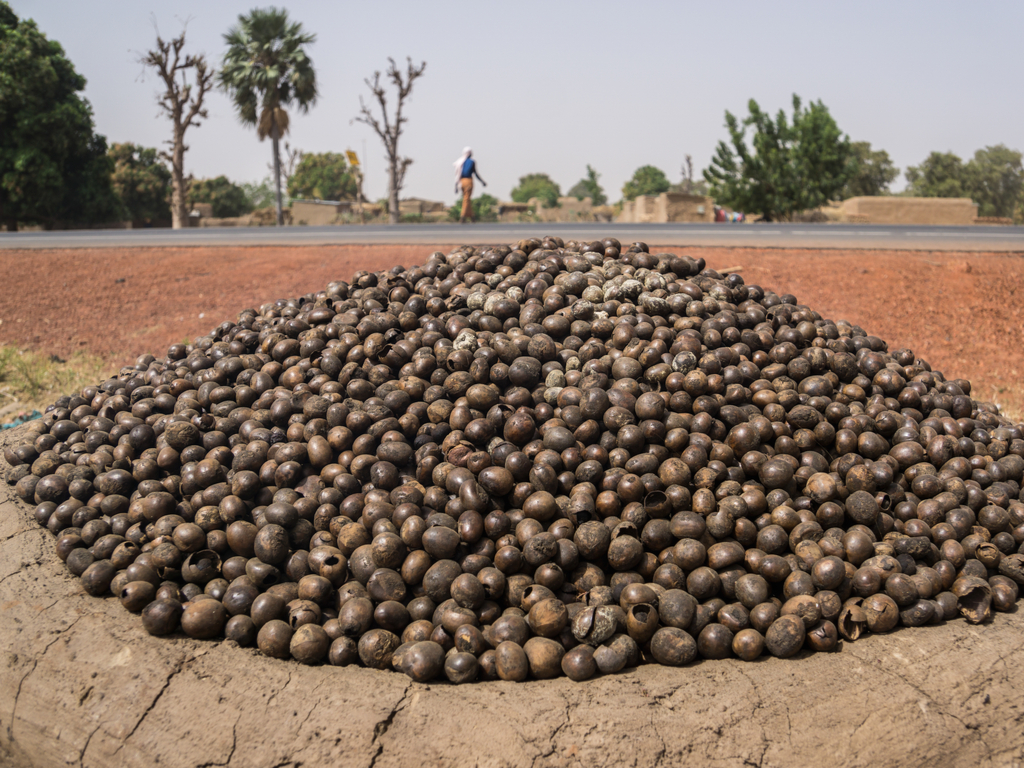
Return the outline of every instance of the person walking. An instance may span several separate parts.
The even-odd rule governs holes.
[[[486,183],[476,170],[476,163],[472,156],[472,151],[470,147],[465,147],[461,156],[454,164],[456,171],[456,193],[461,191],[463,198],[460,219],[460,223],[474,220],[471,200],[474,174],[486,188]]]

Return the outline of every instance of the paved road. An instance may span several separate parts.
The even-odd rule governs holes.
[[[568,239],[613,236],[624,242],[643,241],[651,244],[679,246],[691,245],[737,247],[893,249],[957,251],[991,251],[1024,252],[1024,227],[986,227],[772,224],[589,224],[478,224],[465,226],[442,224],[386,226],[381,225],[267,228],[230,228],[65,231],[55,232],[0,233],[0,249],[38,249],[100,247],[272,245],[399,244],[506,243],[527,237],[551,234]]]

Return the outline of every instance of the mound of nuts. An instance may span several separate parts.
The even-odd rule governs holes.
[[[1024,426],[1009,423],[993,405],[972,400],[969,381],[947,379],[908,349],[890,351],[882,340],[732,274],[722,275],[684,253],[652,254],[644,243],[564,241],[550,237],[432,254],[422,266],[356,274],[319,292],[246,310],[190,345],[174,344],[163,359],[145,355],[115,378],[60,399],[24,431],[30,440],[5,449],[6,479],[56,538],[56,552],[90,595],[116,597],[154,635],[225,638],[279,660],[400,670],[416,681],[526,680],[566,675],[577,682],[649,661],[676,667],[697,660],[834,651],[864,635],[961,619],[978,624],[1014,607],[1024,576]]]

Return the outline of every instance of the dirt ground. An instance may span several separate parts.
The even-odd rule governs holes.
[[[65,358],[79,350],[110,359],[112,370],[146,353],[162,354],[170,344],[202,335],[247,307],[319,290],[332,280],[349,278],[354,271],[421,263],[432,250],[449,250],[446,246],[330,246],[235,248],[131,248],[0,252],[0,343],[37,350]],[[671,250],[704,257],[712,268],[742,267],[745,280],[798,298],[827,317],[848,320],[887,340],[891,348],[910,347],[949,377],[971,379],[977,397],[1003,404],[1016,419],[1024,416],[1024,345],[1024,254],[899,251],[764,249],[691,247]]]
[[[269,659],[230,643],[151,638],[114,598],[89,598],[54,554],[52,536],[31,520],[31,511],[0,481],[0,764],[8,768],[48,768],[52,766],[170,768],[343,765],[380,768],[421,766],[575,768],[601,766],[760,766],[826,765],[841,768],[892,766],[1018,767],[1024,762],[1023,613],[999,614],[990,625],[970,626],[960,619],[940,626],[867,637],[829,654],[803,654],[791,660],[705,661],[678,669],[650,665],[576,685],[565,678],[524,683],[415,684],[401,674],[356,668],[312,667]],[[0,435],[0,446],[17,438],[21,428]]]

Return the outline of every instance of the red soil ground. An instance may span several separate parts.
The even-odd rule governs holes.
[[[448,251],[450,246],[331,246],[232,248],[135,248],[0,252],[0,342],[65,357],[77,351],[87,351],[121,365],[144,353],[162,354],[167,345],[203,334],[246,307],[319,290],[332,280],[349,278],[353,272],[420,263],[434,250]],[[711,268],[741,267],[744,279],[782,293],[790,293],[825,316],[852,322],[889,342],[890,348],[909,347],[949,377],[971,379],[975,396],[1000,403],[1019,419],[1024,411],[1024,309],[1024,254],[898,251],[701,248],[672,248],[705,258]]]

